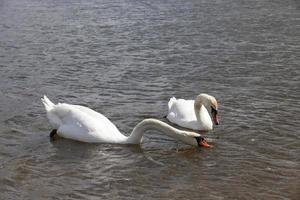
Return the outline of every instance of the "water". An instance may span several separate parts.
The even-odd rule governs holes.
[[[217,199],[299,199],[300,157],[299,93],[300,73],[299,67],[300,59],[300,3],[295,0],[280,1],[260,0],[247,1],[235,0],[221,1],[217,0],[153,1],[136,0],[68,1],[30,0],[0,0],[0,7],[0,176],[0,199]],[[64,139],[51,142],[49,138],[50,129],[40,98],[44,93],[54,101],[86,105],[106,115],[127,136],[139,121],[148,117],[164,118],[168,99],[173,96],[192,100],[201,91],[215,96],[219,100],[221,124],[206,136],[214,147],[210,149],[200,149],[188,146],[155,132],[149,132],[141,145],[129,146],[102,144],[85,144]]]

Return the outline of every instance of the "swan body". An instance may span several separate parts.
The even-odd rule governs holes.
[[[79,141],[91,143],[106,143],[129,144],[138,144],[142,141],[142,137],[145,132],[150,129],[157,130],[162,132],[169,136],[179,140],[187,144],[195,146],[209,146],[201,135],[197,133],[179,130],[165,123],[155,119],[146,119],[137,124],[130,135],[128,137],[122,134],[114,124],[107,118],[103,115],[87,107],[63,103],[53,104],[45,95],[41,100],[45,107],[47,113],[47,117],[52,127],[57,130],[57,134],[62,137]]]
[[[208,131],[213,129],[213,120],[217,124],[219,124],[219,121],[217,117],[217,110],[218,106],[217,102],[214,97],[206,94],[201,94],[196,97],[196,99],[194,100],[177,99],[174,97],[171,98],[168,103],[168,110],[167,119],[171,122],[180,126],[191,129],[195,130],[199,130]],[[210,114],[207,109],[211,110],[212,108],[212,113]]]

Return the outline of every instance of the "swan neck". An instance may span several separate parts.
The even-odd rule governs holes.
[[[150,130],[154,130],[159,131],[169,136],[175,138],[179,138],[175,136],[182,134],[181,133],[181,131],[161,121],[154,119],[145,119],[136,125],[131,134],[128,138],[127,141],[128,144],[137,144],[141,142],[143,136],[146,131]]]
[[[199,124],[203,130],[211,130],[213,125],[212,124],[211,116],[207,109],[207,102],[205,100],[201,99],[196,99],[194,105],[194,109],[197,120]]]
[[[200,110],[203,105],[203,101],[204,100],[200,99],[197,98],[194,103],[194,110],[197,120],[197,121],[201,121],[201,119]]]

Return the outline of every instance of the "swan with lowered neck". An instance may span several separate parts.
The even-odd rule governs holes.
[[[168,103],[168,112],[167,119],[171,122],[180,126],[191,129],[195,130],[199,130],[208,131],[213,129],[213,121],[216,126],[219,124],[218,113],[218,104],[216,100],[213,96],[206,94],[199,94],[195,100],[191,100],[177,99],[173,96]]]
[[[110,120],[103,115],[87,107],[63,103],[53,104],[45,95],[41,100],[45,107],[47,113],[47,117],[54,130],[50,133],[50,137],[56,134],[62,137],[88,143],[105,143],[128,144],[138,144],[142,141],[142,137],[145,132],[150,129],[162,132],[170,137],[177,139],[189,145],[209,147],[205,139],[198,133],[180,130],[173,127],[161,121],[154,119],[145,119],[136,125],[129,137],[122,134]]]

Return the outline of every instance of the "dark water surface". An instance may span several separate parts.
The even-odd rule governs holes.
[[[226,1],[216,0],[104,0],[100,1],[34,0],[0,0],[0,199],[217,199],[300,199],[300,88],[300,3],[296,0],[230,0]],[[206,136],[215,147],[210,149],[199,149],[188,146],[155,132],[149,132],[143,144],[135,146],[128,146],[104,144],[85,144],[64,139],[51,142],[48,136],[51,129],[39,98],[44,94],[54,101],[86,105],[104,114],[115,123],[120,130],[128,135],[139,121],[148,117],[164,118],[168,99],[173,96],[192,99],[201,92],[205,92],[215,96],[220,102],[221,124]]]

